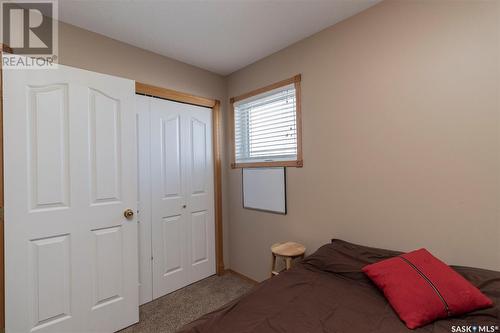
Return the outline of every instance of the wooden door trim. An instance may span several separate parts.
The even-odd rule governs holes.
[[[0,44],[0,327],[3,332],[5,329],[5,260],[4,253],[5,255],[4,244],[4,188],[3,151],[4,153],[3,146],[3,80],[2,61],[4,52],[11,53],[12,51],[9,47],[3,44]]]
[[[223,275],[225,271],[223,257],[223,236],[222,213],[222,174],[221,169],[222,165],[221,160],[221,137],[222,129],[220,104],[219,100],[201,97],[169,89],[138,82],[136,82],[136,93],[139,94],[154,97],[205,107],[211,108],[212,112],[213,136],[212,136],[214,163],[214,203],[215,235],[216,269],[217,276]]]
[[[163,88],[143,83],[138,82],[137,81],[135,85],[136,89],[136,93],[145,95],[150,96],[162,98],[174,101],[179,102],[201,106],[210,108],[214,108],[217,100],[201,97],[165,88]]]

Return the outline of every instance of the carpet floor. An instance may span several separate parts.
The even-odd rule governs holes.
[[[140,322],[125,329],[119,333],[172,333],[176,331],[186,324],[196,319],[206,313],[213,311],[249,291],[254,285],[250,282],[245,280],[234,274],[228,273],[222,276],[212,276],[169,294],[144,305],[140,306]]]

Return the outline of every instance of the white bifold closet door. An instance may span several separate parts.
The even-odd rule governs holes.
[[[141,282],[140,291],[142,303],[169,293],[215,273],[214,178],[212,136],[212,109],[144,96],[137,96],[139,128],[139,155],[144,156],[149,155],[149,161],[139,161],[140,203],[140,240]],[[149,255],[151,264],[146,264]]]
[[[36,70],[4,70],[4,114],[5,222],[6,332],[112,332],[138,322],[138,297],[137,222],[135,218],[126,219],[123,212],[128,209],[136,210],[137,171],[134,81],[60,65],[58,69]]]

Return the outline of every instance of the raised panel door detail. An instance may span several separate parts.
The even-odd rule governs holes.
[[[122,253],[123,241],[121,226],[112,227],[93,230],[94,238],[94,266],[93,289],[94,302],[93,309],[101,307],[122,299],[122,288],[123,258]]]
[[[5,332],[56,333],[65,332],[115,332],[138,321],[137,264],[137,216],[127,220],[122,213],[129,208],[137,212],[136,181],[135,89],[134,81],[61,65],[56,68],[21,71],[2,71],[3,87],[4,155],[5,220],[2,226],[5,230]],[[25,57],[13,56],[23,62]]]
[[[141,181],[140,172],[140,162],[141,164],[139,153],[140,149],[141,149],[139,140],[140,126],[140,121],[139,114],[135,114],[136,127],[136,131],[138,138],[136,144],[136,148],[138,153],[137,164],[137,174],[136,174],[138,186],[136,191],[137,205],[138,210],[137,219],[138,223],[140,223],[142,214],[141,213],[143,210],[139,203],[144,200],[141,196],[140,186],[139,185]],[[139,258],[143,257],[142,256],[143,246],[141,240],[143,232],[139,226],[137,234],[137,241],[139,254]],[[138,273],[138,277],[139,287],[143,282],[141,279],[141,272],[139,268]],[[141,111],[145,111],[138,109]],[[135,106],[138,107],[138,105]]]
[[[164,277],[182,270],[182,255],[183,257],[182,249],[185,242],[183,241],[182,222],[181,215],[174,216],[163,218],[162,223],[163,252],[164,261],[163,264],[163,271]]]
[[[163,198],[177,197],[181,195],[181,141],[180,118],[181,117],[177,116],[166,120],[162,120],[161,137],[161,159],[162,169],[163,191]]]
[[[32,331],[58,323],[71,317],[71,311],[70,307],[71,301],[70,270],[70,236],[67,234],[40,239],[30,240],[31,252],[30,268],[32,279],[32,309],[33,313],[32,317],[33,321]]]
[[[90,124],[89,128],[90,132],[90,146],[91,184],[92,188],[91,193],[93,204],[116,202],[120,200],[121,184],[121,144],[120,121],[120,108],[119,101],[97,90],[89,89],[90,99]]]
[[[150,98],[151,108],[149,151],[151,160],[151,194],[152,261],[153,299],[171,292],[213,274],[215,268],[213,257],[213,215],[213,175],[211,109],[159,99]]]
[[[29,130],[28,134],[30,174],[29,186],[30,190],[30,209],[46,209],[68,207],[69,203],[69,171],[68,114],[68,89],[66,84],[28,88],[28,114]]]
[[[195,265],[208,261],[208,238],[207,240],[208,230],[207,211],[200,211],[192,213],[191,219],[192,227],[192,264]]]
[[[192,161],[192,188],[193,194],[204,193],[206,188],[206,177],[207,159],[206,144],[207,140],[206,135],[206,124],[194,118],[191,121],[191,139]]]

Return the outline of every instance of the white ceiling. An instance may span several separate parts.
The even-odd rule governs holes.
[[[63,21],[157,53],[223,75],[229,74],[361,11],[375,4],[381,0],[59,0],[59,19]]]

